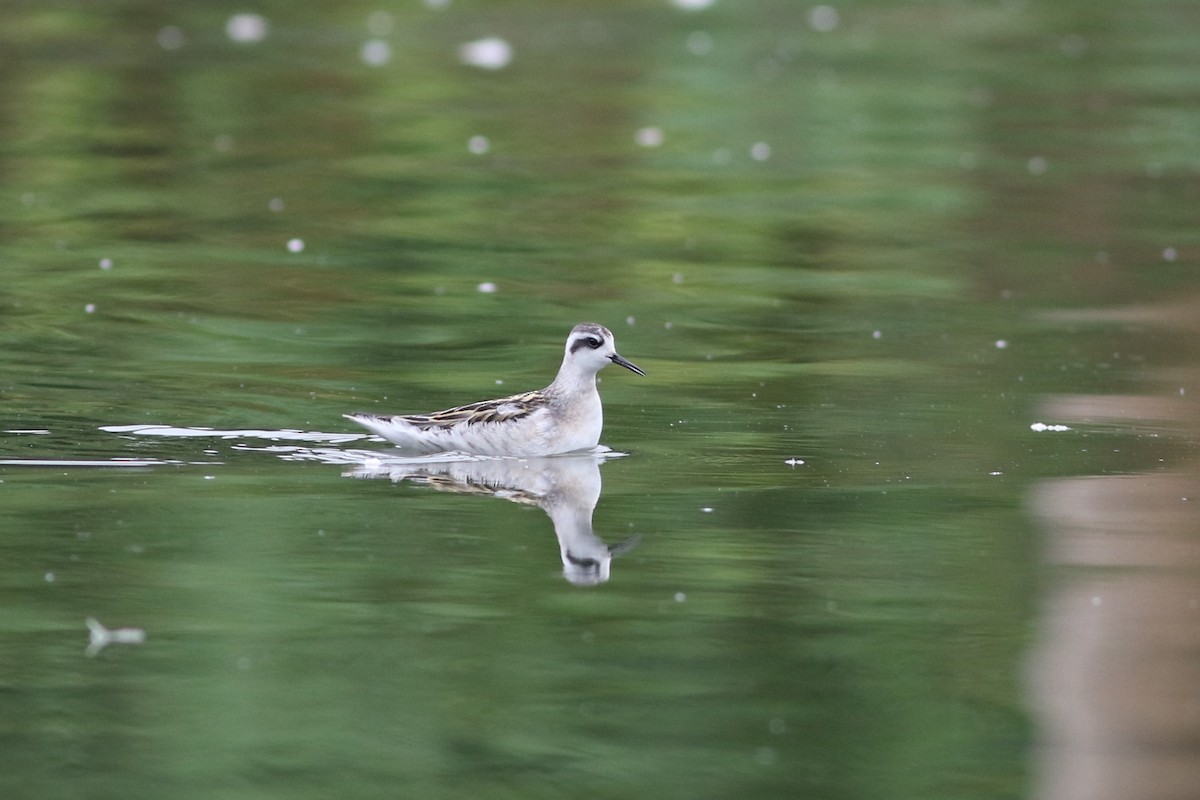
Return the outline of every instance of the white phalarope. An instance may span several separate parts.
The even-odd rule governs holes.
[[[428,414],[383,416],[366,413],[343,415],[408,451],[424,454],[453,451],[492,456],[538,457],[588,450],[597,446],[603,425],[603,411],[596,385],[596,373],[611,362],[641,375],[646,373],[616,352],[613,334],[605,327],[590,323],[581,323],[573,328],[567,339],[562,363],[554,381],[544,389],[465,405]]]

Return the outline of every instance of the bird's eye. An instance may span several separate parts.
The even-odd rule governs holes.
[[[588,337],[586,340],[586,344],[592,349],[597,349],[602,346],[603,343],[601,339],[594,337]]]

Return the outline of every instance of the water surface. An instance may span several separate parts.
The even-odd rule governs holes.
[[[1172,3],[750,4],[729,1],[690,11],[668,2],[523,4],[262,4],[258,9],[31,5],[8,9],[1,29],[0,358],[0,790],[12,797],[559,797],[569,792],[601,797],[1186,798],[1195,790],[1200,566],[1196,560],[1197,232],[1197,11]],[[572,324],[603,322],[648,376],[602,372],[609,457],[548,463],[409,463],[340,416],[349,411],[419,412],[546,385]],[[511,61],[493,70],[461,63],[461,46],[495,36],[511,47]],[[141,644],[90,640],[86,619],[145,634]]]

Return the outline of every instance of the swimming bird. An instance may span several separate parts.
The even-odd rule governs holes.
[[[597,323],[581,323],[573,328],[566,341],[562,363],[553,382],[543,389],[492,400],[486,400],[427,414],[382,416],[368,413],[343,415],[376,434],[414,453],[462,452],[481,455],[535,457],[589,450],[597,446],[603,425],[602,403],[596,386],[596,373],[612,362],[643,376],[644,371],[617,353],[613,333]]]

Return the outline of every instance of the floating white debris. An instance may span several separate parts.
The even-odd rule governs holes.
[[[875,330],[872,334],[872,338],[877,339],[881,339],[883,334],[881,330]]]
[[[703,507],[699,510],[703,513],[713,513],[714,509],[711,507]]]
[[[648,126],[640,129],[636,132],[634,137],[637,144],[643,147],[652,148],[661,146],[664,140],[664,132],[660,127]]]
[[[276,213],[282,212],[285,207],[284,199],[277,197],[270,199],[268,206],[269,210]]]
[[[687,11],[697,11],[705,9],[714,4],[715,0],[671,0],[671,3],[678,8]]]
[[[89,645],[85,652],[89,657],[95,655],[110,644],[141,644],[145,642],[146,636],[144,630],[137,628],[129,628],[107,629],[93,617],[86,618],[86,624],[89,630]]]
[[[298,238],[292,238],[287,243],[287,248],[290,253],[299,253],[303,251],[305,247],[305,244],[303,240]]]
[[[484,155],[490,151],[490,141],[486,136],[480,135],[475,135],[470,138],[468,142],[468,150],[471,154],[478,155]]]
[[[1048,168],[1048,162],[1044,157],[1036,156],[1029,159],[1027,163],[1027,168],[1031,175],[1039,176],[1045,173]]]
[[[1062,432],[1071,430],[1069,426],[1058,424],[1049,425],[1041,422],[1031,424],[1030,429],[1036,432]]]
[[[267,20],[262,15],[251,13],[240,13],[230,17],[226,24],[226,32],[229,39],[241,43],[253,43],[261,41],[266,37],[268,30]]]
[[[1176,261],[1178,257],[1178,253],[1175,247],[1168,247],[1163,250],[1162,256],[1165,261],[1172,262]]]
[[[382,39],[372,39],[363,43],[360,52],[360,57],[363,62],[370,66],[382,66],[386,64],[391,60],[392,52],[390,44]]]
[[[504,39],[497,37],[490,37],[466,43],[460,46],[458,53],[460,61],[467,65],[489,70],[498,70],[507,66],[513,58],[513,51],[511,45]]]
[[[113,266],[113,261],[109,258],[102,258],[99,262],[100,269],[105,270],[111,270]]]
[[[835,7],[828,5],[817,5],[812,8],[809,13],[809,22],[811,27],[818,32],[830,32],[836,29],[840,23],[840,15]]]
[[[789,466],[793,467],[807,464],[803,459],[792,458],[788,458],[784,463]]]
[[[96,310],[96,306],[92,303],[87,303],[84,308],[85,313],[89,314],[93,314]]]
[[[994,342],[994,346],[998,349],[1005,349],[1009,346],[1007,340],[999,339]]]
[[[751,146],[750,152],[752,159],[756,161],[765,161],[769,159],[771,155],[771,149],[770,145],[764,142],[757,142]]]
[[[492,282],[482,282],[477,287],[477,291],[481,293],[494,293],[498,291],[498,285]]]
[[[686,593],[679,591],[674,594],[674,598],[675,602],[681,603],[686,601],[687,597]]]

